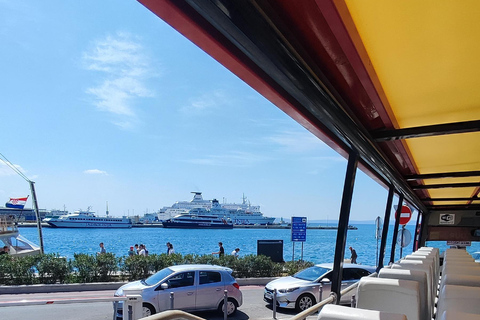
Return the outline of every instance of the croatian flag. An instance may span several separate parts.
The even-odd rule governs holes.
[[[6,207],[11,208],[23,209],[25,205],[28,198],[28,195],[27,197],[19,198],[10,198],[10,200],[6,203]]]

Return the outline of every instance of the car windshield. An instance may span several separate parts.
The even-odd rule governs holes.
[[[173,273],[175,271],[173,271],[169,268],[165,268],[156,273],[144,280],[145,284],[148,285],[154,285],[158,283],[160,281]]]
[[[314,281],[326,273],[330,271],[330,269],[316,266],[314,266],[303,270],[296,273],[293,277],[304,280],[313,281]]]

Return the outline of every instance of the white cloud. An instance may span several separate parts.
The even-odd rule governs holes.
[[[268,160],[266,157],[260,156],[251,153],[245,152],[235,151],[228,154],[216,155],[209,155],[203,158],[199,158],[187,160],[185,162],[202,165],[217,166],[242,167],[247,167],[251,166],[256,163],[262,162]]]
[[[265,139],[269,142],[278,145],[284,149],[289,152],[302,153],[312,151],[317,151],[325,148],[325,144],[318,138],[314,136],[314,135],[307,131],[283,131],[270,136]]]
[[[83,59],[86,69],[102,73],[104,77],[98,85],[89,88],[85,91],[95,98],[94,105],[100,110],[109,113],[115,117],[113,123],[123,128],[130,128],[137,120],[137,118],[134,106],[135,99],[154,96],[146,86],[146,80],[151,74],[148,59],[142,46],[134,36],[128,33],[123,32],[119,32],[113,36],[109,36],[94,43],[94,47],[83,55]]]
[[[87,174],[104,175],[108,175],[106,171],[104,171],[97,169],[88,169],[90,170],[85,170],[84,173]]]
[[[0,163],[0,176],[11,176],[19,174],[17,173],[13,170],[13,169],[8,166],[2,161]],[[26,174],[26,171],[19,165],[13,165],[17,170],[24,174]]]
[[[201,95],[201,96],[190,99],[189,104],[181,108],[180,111],[188,115],[195,114],[193,115],[199,114],[212,109],[216,109],[220,106],[229,102],[225,94],[222,91],[218,90],[217,91],[206,93]]]

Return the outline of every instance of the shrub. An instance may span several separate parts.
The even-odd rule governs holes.
[[[95,256],[90,255],[86,254],[74,254],[74,261],[72,262],[77,280],[82,283],[95,282],[98,277],[98,273]]]
[[[122,259],[121,270],[125,276],[126,274],[128,281],[143,279],[149,276],[149,256],[133,255]]]
[[[40,258],[36,265],[38,271],[39,277],[39,282],[47,284],[61,283],[65,283],[65,281],[69,276],[72,270],[70,265],[67,259],[56,254],[45,254],[40,256]]]
[[[308,261],[299,260],[297,261],[291,261],[285,262],[284,266],[283,267],[283,272],[287,274],[288,275],[292,275],[296,273],[301,270],[305,269],[314,265],[313,263]]]
[[[98,280],[102,282],[106,282],[111,281],[113,275],[119,268],[119,259],[112,253],[106,253],[102,254],[96,255],[96,263],[99,277]]]

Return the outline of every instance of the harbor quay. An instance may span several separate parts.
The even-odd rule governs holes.
[[[291,225],[281,225],[274,224],[270,225],[233,225],[233,229],[291,229]],[[145,223],[141,224],[133,224],[132,227],[135,228],[164,228],[162,223]],[[335,226],[311,226],[307,225],[307,229],[316,229],[323,230],[321,229],[330,230],[335,230],[338,228]],[[18,225],[20,227],[37,227],[37,222],[19,222]],[[42,227],[51,228],[51,226],[46,223],[42,222]],[[356,229],[356,227],[350,226],[349,229]]]

